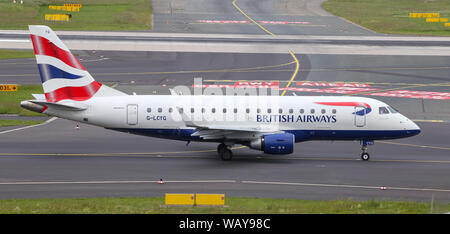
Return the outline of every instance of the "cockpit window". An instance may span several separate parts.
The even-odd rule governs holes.
[[[385,107],[379,107],[379,112],[380,116],[382,114],[389,114],[389,110]]]
[[[387,107],[391,113],[398,113],[398,111],[393,108],[394,107],[388,106]]]

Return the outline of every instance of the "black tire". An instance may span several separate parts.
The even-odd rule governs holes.
[[[220,152],[219,153],[220,156],[223,161],[231,161],[233,156],[232,151],[228,149],[225,149]]]
[[[222,143],[218,145],[217,149],[217,153],[220,155],[223,150],[227,149],[227,146],[224,144]]]
[[[362,153],[361,155],[361,159],[364,161],[368,161],[370,158],[370,157],[369,153]]]

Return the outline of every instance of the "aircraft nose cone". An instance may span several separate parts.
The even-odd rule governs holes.
[[[408,125],[408,130],[407,130],[410,135],[411,133],[411,136],[420,134],[421,130],[419,126],[414,122],[410,120],[408,122],[409,127]]]

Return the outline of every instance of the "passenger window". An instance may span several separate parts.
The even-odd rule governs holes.
[[[179,113],[183,113],[183,108],[179,108]]]
[[[216,112],[216,109],[214,108],[212,108],[211,112],[214,113]]]
[[[261,111],[261,109],[259,108],[257,108],[257,113],[260,113]]]
[[[324,110],[323,108],[321,111],[322,114],[325,114],[326,112],[325,108]]]
[[[238,112],[237,108],[234,108],[234,113],[237,113]]]
[[[303,114],[304,113],[304,109],[300,109],[300,113]]]
[[[201,108],[201,112],[204,113],[205,112],[205,108]]]
[[[271,113],[271,109],[269,108],[267,111],[267,113]]]
[[[311,114],[313,114],[315,113],[315,109],[311,109],[310,113],[311,111]]]
[[[247,115],[249,112],[250,114],[250,109],[248,107],[246,110]]]
[[[380,116],[382,114],[389,114],[389,110],[385,107],[379,107],[379,112]]]
[[[223,108],[223,113],[226,113],[227,111],[227,109],[225,108]]]
[[[158,112],[161,113],[162,112],[162,108],[158,108]]]
[[[194,108],[191,108],[191,113],[194,113],[195,109],[194,111]]]
[[[293,114],[291,113],[293,113],[293,109],[289,109],[289,113]]]
[[[173,109],[171,108],[169,108],[168,111],[170,113],[172,113]]]
[[[283,112],[284,111],[280,108],[279,110],[279,114],[282,114]]]
[[[332,112],[334,114],[336,114],[336,109],[333,109]]]
[[[151,112],[151,108],[147,108],[147,112],[151,113],[149,112]]]

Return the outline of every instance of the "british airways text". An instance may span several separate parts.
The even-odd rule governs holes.
[[[312,123],[333,123],[337,122],[336,115],[284,115],[257,115],[256,121],[259,122],[265,123],[278,122],[293,122]]]

